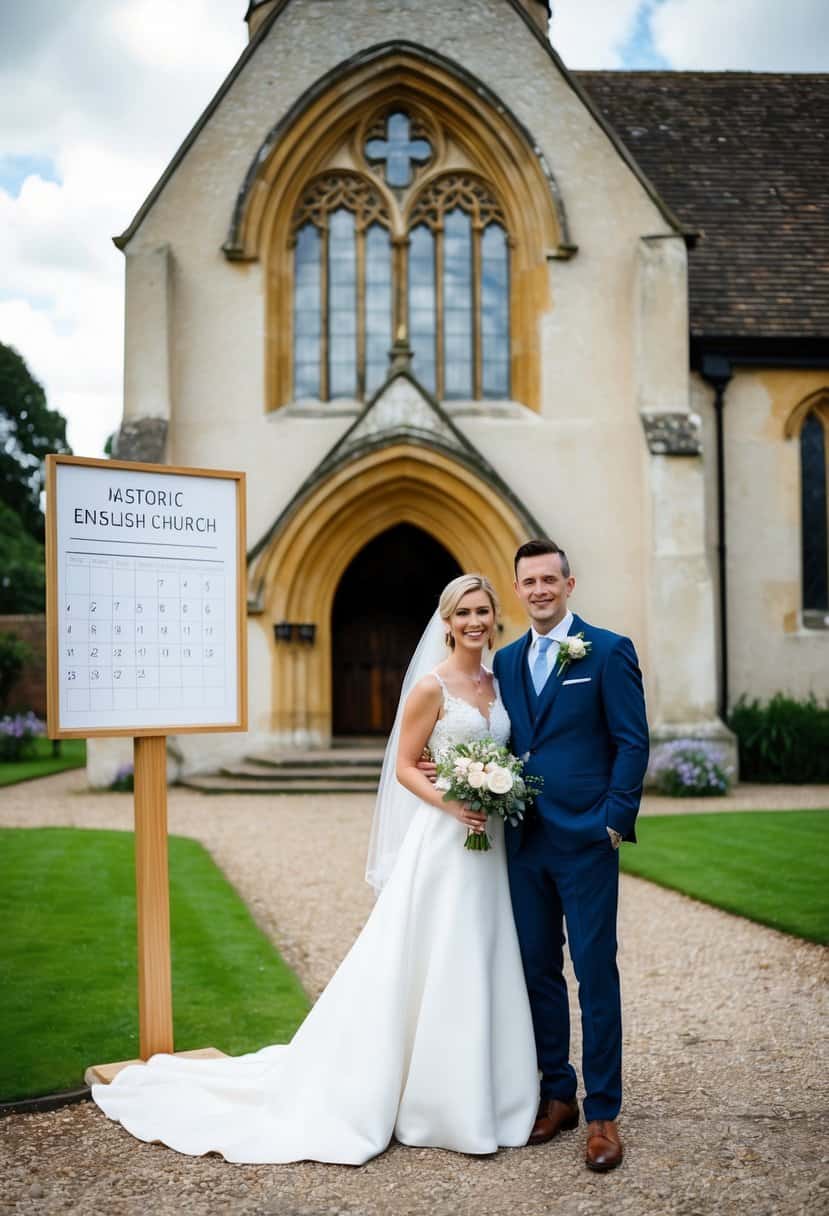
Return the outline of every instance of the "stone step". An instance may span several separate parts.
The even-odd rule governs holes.
[[[255,753],[245,756],[244,761],[246,765],[258,766],[267,769],[283,769],[320,770],[325,768],[366,767],[380,769],[385,751],[381,746],[372,748],[340,748],[322,749],[304,752],[290,751]]]
[[[362,779],[345,782],[341,780],[331,780],[316,782],[305,777],[287,778],[276,776],[271,781],[217,774],[192,776],[179,781],[180,786],[211,795],[249,794],[266,795],[308,794],[312,795],[329,794],[345,795],[358,794],[376,794],[378,781]]]
[[[364,762],[350,766],[315,766],[300,764],[286,764],[278,766],[259,765],[255,761],[222,767],[219,771],[220,776],[259,782],[263,781],[277,783],[287,780],[298,780],[316,784],[329,783],[378,782],[382,765]]]

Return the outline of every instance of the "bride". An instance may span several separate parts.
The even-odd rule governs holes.
[[[230,1162],[277,1163],[307,1159],[357,1165],[384,1151],[394,1135],[399,1142],[481,1155],[526,1143],[537,1112],[538,1082],[532,1023],[510,900],[501,820],[487,826],[495,847],[486,853],[462,848],[468,830],[482,830],[484,820],[460,803],[446,802],[417,766],[425,746],[435,758],[455,743],[489,737],[506,744],[511,726],[492,674],[481,662],[493,639],[498,605],[493,587],[483,575],[462,575],[446,587],[409,668],[386,754],[371,836],[367,878],[380,894],[365,927],[291,1043],[221,1060],[191,1060],[163,1054],[121,1071],[110,1085],[93,1085],[92,1097],[102,1110],[140,1140],[159,1141],[187,1155],[219,1152]]]

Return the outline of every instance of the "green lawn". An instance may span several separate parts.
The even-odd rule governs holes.
[[[53,756],[53,745],[51,740],[44,738],[38,738],[33,741],[31,755],[26,759],[18,761],[0,761],[0,787],[74,768],[83,767],[86,762],[86,742],[82,739],[61,739],[58,756]]]
[[[622,869],[726,910],[805,939],[829,943],[829,811],[769,812],[730,812],[668,816],[642,816],[637,822],[638,845],[622,847]]]
[[[132,833],[52,828],[0,830],[0,913],[3,929],[0,944],[0,1099],[8,1100],[81,1086],[88,1065],[131,1058],[138,1055],[134,854]],[[170,868],[175,1049],[182,1050],[213,1045],[233,1055],[290,1038],[309,1007],[298,981],[251,918],[244,904],[199,843],[176,836],[170,838]]]

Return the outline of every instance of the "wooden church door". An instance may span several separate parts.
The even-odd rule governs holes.
[[[442,546],[422,530],[403,523],[379,535],[360,551],[346,570],[335,595],[332,617],[333,735],[386,735],[391,729],[405,671],[424,628],[435,609],[441,589],[462,570]]]

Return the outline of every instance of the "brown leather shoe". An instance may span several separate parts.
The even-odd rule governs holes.
[[[558,1099],[541,1099],[536,1120],[527,1143],[529,1145],[539,1145],[547,1142],[556,1136],[561,1130],[571,1130],[577,1127],[579,1120],[579,1109],[576,1101],[565,1102]]]
[[[623,1158],[623,1147],[616,1124],[614,1120],[597,1120],[589,1123],[587,1129],[586,1164],[589,1169],[599,1172],[606,1172],[619,1166]]]

